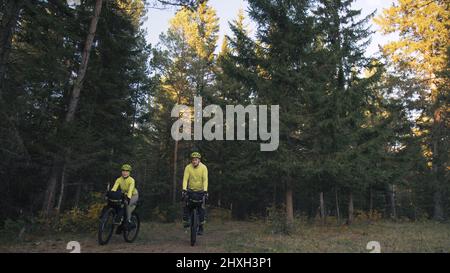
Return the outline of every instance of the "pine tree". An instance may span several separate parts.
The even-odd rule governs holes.
[[[161,36],[162,44],[165,50],[165,60],[162,66],[162,87],[159,91],[163,93],[157,95],[157,103],[160,103],[162,108],[165,113],[161,113],[163,116],[170,117],[170,110],[176,104],[184,104],[193,105],[194,96],[200,96],[204,97],[204,103],[210,97],[214,76],[215,57],[214,53],[217,41],[218,25],[218,19],[213,9],[205,2],[200,4],[196,10],[191,10],[187,8],[181,8],[171,20],[169,29],[167,33]],[[173,149],[173,159],[168,161],[173,166],[172,175],[172,202],[175,203],[178,183],[179,155],[180,150],[192,149],[192,143],[175,141]],[[161,129],[169,140],[171,139],[170,132],[170,128],[166,125]],[[171,117],[165,122],[172,121]]]
[[[144,14],[136,12],[132,15],[121,9],[119,2],[102,9],[101,19],[108,24],[99,25],[91,54],[90,63],[77,109],[77,118],[68,126],[62,126],[74,81],[86,35],[86,27],[92,15],[92,7],[82,5],[74,9],[70,8],[64,3],[49,1],[25,7],[20,18],[20,31],[16,32],[11,54],[15,61],[9,65],[6,86],[6,98],[17,124],[31,159],[28,163],[16,164],[8,170],[17,177],[14,187],[27,187],[33,183],[39,188],[46,187],[39,181],[47,181],[52,167],[52,158],[61,154],[61,150],[68,149],[72,151],[66,156],[64,167],[61,165],[55,180],[50,208],[51,211],[58,199],[57,209],[64,208],[66,198],[73,189],[70,185],[93,189],[104,189],[103,181],[110,181],[116,175],[114,171],[123,160],[131,158],[133,135],[139,116],[143,114],[139,107],[148,90],[147,67],[148,52],[143,35],[139,30],[139,22]],[[35,208],[38,202],[42,202],[42,194],[23,194]],[[97,166],[90,172],[79,172],[89,166]],[[14,159],[9,156],[5,160]],[[21,200],[12,196],[13,200]]]
[[[414,85],[421,85],[419,93],[420,101],[412,108],[420,113],[416,123],[422,132],[422,137],[428,148],[426,155],[429,161],[430,170],[433,175],[432,184],[434,191],[434,204],[433,217],[437,220],[442,220],[444,216],[442,192],[449,188],[445,176],[448,157],[448,128],[446,121],[448,114],[448,77],[443,76],[443,72],[448,70],[448,41],[449,33],[448,22],[449,14],[448,3],[444,1],[419,1],[403,0],[387,9],[375,21],[385,34],[399,32],[400,39],[389,43],[383,47],[383,52],[388,58],[396,71],[404,72],[405,78],[416,82]],[[409,91],[410,99],[414,100]]]
[[[367,102],[371,91],[370,84],[377,81],[377,73],[368,77],[361,76],[362,72],[373,67],[373,62],[364,56],[365,48],[369,41],[370,31],[366,24],[373,14],[358,20],[361,11],[351,9],[352,0],[343,1],[339,0],[325,0],[316,2],[316,8],[314,12],[316,16],[315,30],[317,35],[315,52],[316,58],[314,77],[315,92],[310,110],[313,114],[311,131],[316,133],[310,135],[313,139],[313,153],[317,155],[318,164],[314,168],[314,172],[323,188],[327,188],[333,185],[337,193],[341,188],[348,194],[348,223],[350,224],[353,220],[355,193],[366,190],[368,186],[366,175],[367,161],[371,154],[366,155],[368,130],[365,126],[367,118],[365,112],[369,106]],[[326,181],[320,181],[320,177]]]
[[[206,151],[210,176],[214,178],[214,186],[211,194],[212,200],[222,207],[232,208],[231,214],[238,219],[244,219],[251,213],[260,213],[262,204],[258,200],[267,190],[266,184],[260,173],[260,163],[257,157],[258,146],[252,141],[240,140],[242,141],[218,141],[202,143],[202,148]],[[239,58],[249,57],[244,53],[240,51],[249,32],[245,22],[244,12],[240,9],[236,19],[231,22],[230,26],[234,33],[231,37],[225,36],[222,45],[217,61],[216,78],[213,95],[209,100],[223,109],[228,105],[241,105],[246,106],[252,103],[252,92],[237,78],[248,73],[245,68],[239,65]],[[234,124],[235,131],[238,125]]]
[[[294,218],[293,199],[294,186],[299,184],[303,168],[301,158],[305,155],[300,152],[302,147],[299,137],[303,120],[300,109],[304,103],[303,96],[305,87],[308,55],[311,51],[312,35],[312,18],[308,13],[309,1],[270,1],[249,1],[250,10],[249,15],[258,25],[258,30],[256,34],[257,42],[252,41],[249,37],[241,32],[233,30],[239,41],[237,45],[242,55],[236,58],[239,62],[239,66],[246,70],[238,79],[243,82],[255,98],[254,102],[259,104],[274,105],[280,105],[280,144],[277,151],[260,155],[258,159],[259,165],[259,176],[264,175],[271,177],[275,176],[283,178],[280,186],[285,189],[286,220],[288,224],[292,223]]]

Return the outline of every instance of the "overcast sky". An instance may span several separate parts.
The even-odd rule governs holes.
[[[218,45],[220,45],[224,35],[229,35],[230,33],[228,22],[235,19],[240,8],[247,10],[247,1],[243,0],[210,0],[209,3],[215,9],[220,20],[220,36]],[[154,45],[158,42],[160,33],[165,32],[167,29],[170,18],[174,15],[176,8],[171,8],[164,10],[149,9],[147,16],[148,18],[144,25],[147,32],[146,41]],[[376,9],[378,14],[385,8],[389,7],[395,1],[391,0],[355,0],[354,7],[362,10],[363,15],[366,15],[372,12]],[[379,33],[375,33],[372,38],[372,42],[367,51],[368,56],[378,52],[378,45],[386,43],[390,37],[385,37]],[[248,21],[250,28],[254,27],[254,25]],[[373,24],[372,29],[377,30],[377,26]]]

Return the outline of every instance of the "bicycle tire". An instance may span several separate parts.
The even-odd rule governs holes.
[[[190,240],[191,246],[194,246],[196,242],[196,238],[198,230],[198,215],[197,210],[198,209],[194,208],[191,213],[191,233]]]
[[[98,231],[98,241],[99,245],[106,245],[110,240],[112,236],[114,229],[114,220],[115,214],[114,210],[110,208],[111,209],[106,210],[101,217],[100,220]],[[110,219],[111,221],[111,227],[107,231],[105,225],[107,224]],[[103,238],[103,234],[105,231],[107,232],[107,234],[106,238]]]
[[[140,228],[140,219],[137,213],[133,212],[131,217],[131,221],[135,223],[136,225],[135,229],[134,227],[135,232],[134,234],[131,238],[129,237],[130,233],[129,230],[125,229],[124,229],[123,233],[123,237],[126,242],[130,243],[134,242],[138,235]]]

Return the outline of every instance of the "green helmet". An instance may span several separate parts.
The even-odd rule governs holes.
[[[201,158],[201,154],[198,152],[195,152],[191,153],[191,158],[199,158],[200,159]]]
[[[122,166],[121,170],[124,171],[130,171],[131,173],[132,169],[131,165],[127,164],[125,164],[123,165]]]

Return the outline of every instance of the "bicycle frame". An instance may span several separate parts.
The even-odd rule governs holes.
[[[130,243],[135,240],[139,231],[140,223],[139,217],[137,213],[133,211],[131,219],[136,219],[132,222],[136,225],[130,229],[124,224],[124,220],[126,219],[125,200],[124,194],[119,198],[115,198],[113,199],[108,196],[106,199],[107,200],[107,204],[103,209],[101,213],[99,226],[98,237],[99,244],[103,245],[108,243],[112,235],[115,228],[117,227],[116,234],[122,233],[125,241]],[[111,225],[106,234],[106,238],[104,238],[105,224],[109,218],[111,221]],[[136,232],[130,238],[130,232],[134,230]],[[120,219],[116,218],[120,216]]]
[[[199,208],[205,205],[205,196],[203,192],[202,195],[202,199],[197,199],[199,200],[192,199],[192,195],[194,192],[189,190],[187,195],[186,202],[186,206],[189,210],[189,215],[191,234],[191,246],[194,246],[199,226]]]

